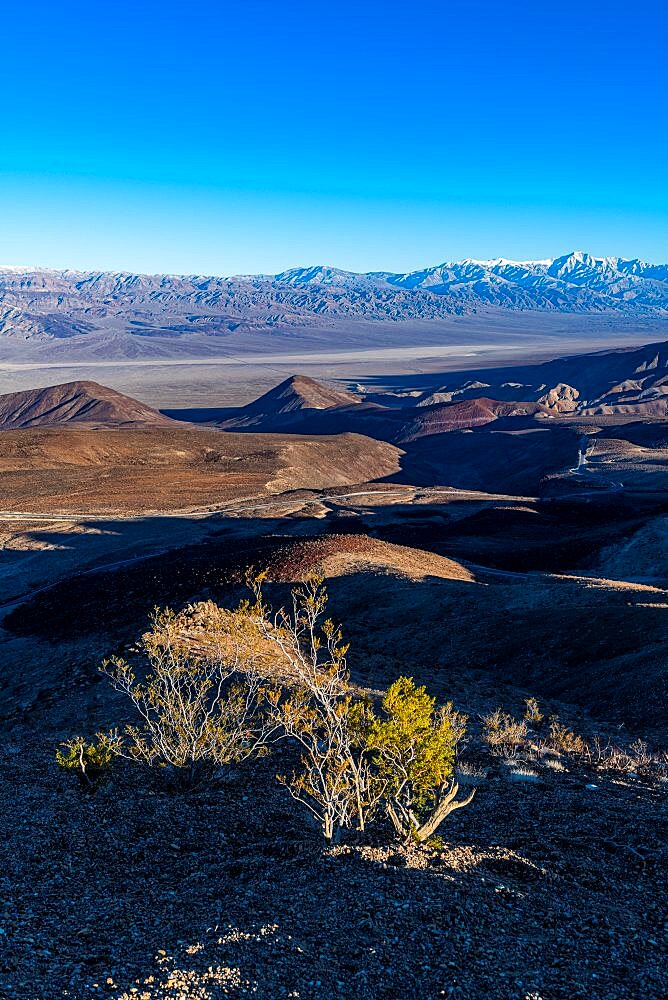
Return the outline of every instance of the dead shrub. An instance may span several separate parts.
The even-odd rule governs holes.
[[[372,710],[367,700],[355,698],[346,663],[347,646],[343,643],[341,630],[326,618],[327,594],[320,579],[314,578],[293,590],[291,610],[283,608],[273,615],[264,604],[262,594],[263,574],[250,581],[254,590],[259,630],[264,640],[275,652],[275,658],[283,665],[284,685],[271,696],[271,717],[273,725],[297,744],[301,752],[300,770],[277,777],[295,799],[307,809],[319,824],[326,840],[337,840],[342,830],[354,826],[363,832],[379,801],[378,789],[373,782],[364,736],[365,717]]]
[[[478,767],[465,761],[460,763],[457,767],[457,776],[461,785],[476,785],[483,784],[487,779],[488,773],[486,769]]]
[[[468,715],[455,709],[452,701],[448,701],[440,710],[444,718],[446,718],[453,736],[455,751],[455,755],[458,756],[469,741],[466,737],[467,727],[469,719]]]
[[[544,719],[544,714],[541,712],[539,704],[536,698],[532,697],[525,699],[525,709],[523,718],[526,722],[536,726],[540,725]]]
[[[588,755],[589,749],[587,743],[581,736],[577,735],[560,722],[557,716],[551,716],[550,723],[548,745],[553,749],[564,754],[584,757]]]
[[[543,761],[545,767],[558,772],[565,772],[567,769],[563,763],[557,758],[552,758]]]
[[[661,776],[662,770],[662,759],[660,754],[653,753],[645,741],[638,739],[626,749],[618,747],[609,740],[604,741],[600,735],[596,735],[593,739],[589,751],[589,759],[591,764],[600,770],[629,774],[654,775]]]
[[[528,730],[526,722],[516,720],[510,714],[503,712],[500,708],[482,718],[483,728],[482,736],[493,755],[511,759],[515,757],[525,744]]]
[[[151,630],[141,638],[140,651],[147,668],[143,679],[138,678],[133,668],[124,658],[113,657],[103,662],[102,669],[116,690],[127,696],[140,716],[141,724],[125,726],[124,739],[117,752],[133,761],[164,769],[178,788],[192,787],[210,779],[217,767],[265,753],[272,726],[264,711],[268,690],[254,664],[254,625],[250,606],[246,604],[227,619],[224,633],[213,650],[198,651],[182,636],[180,618],[168,609],[154,612]]]

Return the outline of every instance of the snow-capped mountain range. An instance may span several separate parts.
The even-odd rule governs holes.
[[[654,265],[638,259],[627,260],[619,257],[595,257],[583,251],[575,251],[558,258],[530,261],[515,261],[503,258],[486,260],[466,259],[408,273],[374,272],[359,274],[326,267],[295,268],[276,275],[272,281],[297,287],[316,285],[352,288],[390,285],[396,288],[427,291],[436,295],[450,297],[453,301],[462,300],[519,308],[558,309],[579,311],[619,308],[621,304],[644,308],[668,309],[668,265]]]
[[[393,327],[402,322],[430,322],[489,311],[606,316],[611,320],[668,321],[668,265],[611,257],[595,257],[578,250],[551,260],[513,261],[502,258],[451,262],[404,274],[383,271],[360,274],[324,266],[293,268],[274,275],[220,277],[131,274],[126,272],[88,272],[12,266],[0,267],[0,357],[16,356],[41,345],[75,340],[82,352],[102,357],[181,353],[194,349],[196,337],[209,353],[222,336],[231,347],[249,334],[294,336],[299,329],[314,330],[351,329],[351,324],[384,324]]]

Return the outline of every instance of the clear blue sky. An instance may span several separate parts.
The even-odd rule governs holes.
[[[464,256],[544,257],[575,249],[668,261],[668,13],[664,2],[462,2],[382,3],[377,0],[189,2],[42,2],[2,4],[0,171],[0,263],[205,273],[273,272],[297,264],[328,263],[352,269],[410,269]]]

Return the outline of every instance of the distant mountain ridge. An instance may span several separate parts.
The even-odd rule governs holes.
[[[333,287],[364,288],[387,284],[397,288],[427,291],[435,295],[450,297],[455,301],[478,302],[514,308],[553,308],[577,311],[620,308],[621,304],[668,310],[668,265],[649,264],[639,259],[628,260],[618,257],[595,257],[583,251],[575,251],[558,258],[530,261],[517,261],[501,258],[487,260],[467,259],[457,262],[446,262],[430,268],[401,274],[389,272],[373,272],[358,274],[327,267],[295,268],[276,275],[273,281],[299,287],[316,285]]]
[[[210,345],[220,339],[260,332],[266,334],[299,329],[325,329],[351,322],[428,322],[492,310],[604,316],[668,320],[668,265],[611,257],[597,257],[579,250],[554,259],[517,262],[500,258],[488,260],[469,259],[402,274],[382,271],[359,274],[325,266],[294,268],[275,275],[225,277],[129,274],[124,272],[93,272],[0,266],[0,346],[5,357],[25,353],[25,345],[72,341],[95,346],[98,355],[128,357],[186,350],[185,337]]]

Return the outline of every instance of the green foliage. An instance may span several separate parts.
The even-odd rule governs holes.
[[[89,785],[99,781],[110,767],[115,756],[119,754],[121,746],[121,741],[115,733],[97,733],[95,741],[88,742],[80,735],[60,744],[60,748],[56,750],[56,760],[59,766],[66,770],[76,772],[83,784]]]
[[[399,795],[410,800],[414,810],[421,812],[433,806],[436,790],[453,774],[455,754],[455,736],[450,720],[446,714],[435,710],[435,699],[429,695],[424,687],[416,687],[411,678],[400,677],[389,687],[382,700],[383,718],[375,718],[367,728],[367,746],[371,750],[379,778],[386,784],[387,792],[392,797]]]
[[[405,838],[423,842],[432,836],[442,821],[454,810],[468,804],[473,799],[474,791],[463,801],[456,801],[458,786],[452,779],[457,743],[464,735],[463,716],[456,714],[457,728],[453,726],[451,704],[436,710],[435,699],[427,693],[424,687],[416,687],[412,678],[400,677],[389,687],[382,700],[382,716],[367,721],[366,744],[371,754],[373,780],[382,787],[381,797],[395,829]]]

